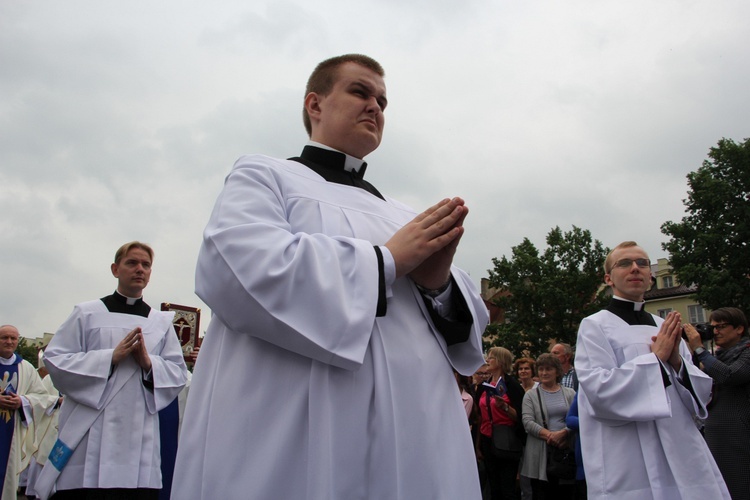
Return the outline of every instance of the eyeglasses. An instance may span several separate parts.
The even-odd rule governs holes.
[[[711,325],[712,330],[721,330],[728,326],[732,326],[730,324],[726,323],[719,323],[721,324]]]
[[[624,269],[631,268],[634,262],[639,268],[646,268],[650,267],[650,259],[638,258],[640,259],[621,259],[615,262],[613,266],[617,268]]]

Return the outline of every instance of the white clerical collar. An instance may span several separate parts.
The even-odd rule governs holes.
[[[308,141],[308,145],[331,151],[335,151],[341,153],[345,155],[345,161],[344,170],[358,172],[365,163],[364,160],[356,158],[343,152],[330,147],[318,142],[310,140]]]
[[[15,364],[16,356],[15,352],[10,358],[5,358],[0,356],[0,364],[8,366]]]
[[[645,301],[637,302],[614,295],[613,298],[625,302],[629,302],[633,304],[634,310],[634,311],[638,311],[642,310],[645,304]]]
[[[133,305],[139,300],[143,298],[141,297],[143,296],[134,298],[126,296],[120,292],[118,289],[117,293],[125,299],[127,305]]]

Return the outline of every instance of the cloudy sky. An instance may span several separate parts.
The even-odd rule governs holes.
[[[333,55],[358,51],[373,56],[385,66],[389,100],[382,147],[368,157],[368,178],[381,190],[421,210],[444,197],[461,195],[471,210],[456,261],[479,283],[496,258],[506,254],[526,236],[541,249],[550,228],[580,226],[610,247],[625,239],[636,239],[655,257],[663,257],[661,223],[682,218],[687,173],[698,168],[720,138],[749,138],[750,94],[750,3],[745,0],[520,1],[498,0],[381,0],[129,1],[0,1],[0,323],[16,324],[26,338],[55,331],[76,303],[110,294],[116,284],[108,269],[115,249],[133,238],[153,244],[156,252],[152,281],[144,296],[153,307],[164,301],[206,308],[193,293],[194,268],[202,231],[225,176],[238,156],[256,152],[285,157],[297,155],[306,140],[300,117],[304,83],[317,62]]]

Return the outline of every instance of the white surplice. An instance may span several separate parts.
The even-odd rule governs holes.
[[[71,315],[56,333],[45,352],[45,363],[55,385],[66,397],[60,410],[59,425],[61,439],[67,425],[76,425],[69,417],[78,405],[102,410],[79,444],[57,479],[56,490],[87,488],[161,488],[158,411],[168,405],[179,393],[186,381],[186,369],[180,344],[172,325],[173,313],[151,310],[148,318],[135,315],[109,312],[101,299],[77,305]],[[134,358],[130,355],[113,368],[111,362],[114,348],[135,327],[142,327],[146,345],[152,364],[153,390],[144,387],[142,369],[135,367]],[[120,376],[135,372],[108,404],[103,407]]]
[[[472,499],[481,497],[467,419],[450,365],[469,375],[482,363],[481,335],[487,322],[487,310],[467,275],[454,267],[455,291],[464,295],[474,320],[469,340],[449,347],[432,324],[422,299],[412,281],[405,277],[388,284],[387,314],[377,318],[378,266],[373,245],[382,245],[415,214],[411,209],[390,199],[385,201],[355,187],[326,182],[319,175],[297,162],[256,155],[241,158],[227,179],[207,227],[197,267],[196,292],[214,312],[196,364],[178,452],[172,498],[315,499]]]
[[[652,337],[656,335],[663,320],[654,316],[657,327],[642,325],[631,326],[611,312],[605,310],[583,319],[579,329],[575,360],[575,367],[579,382],[579,414],[581,445],[589,499],[635,500],[730,499],[719,471],[694,421],[694,416],[706,418],[705,406],[710,395],[712,380],[692,364],[690,352],[683,341],[680,350],[683,365],[682,376],[689,379],[700,403],[696,401],[669,365],[664,365],[671,383],[666,389],[663,381],[660,361],[651,351]]]

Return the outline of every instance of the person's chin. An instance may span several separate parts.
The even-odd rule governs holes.
[[[353,156],[363,159],[366,156],[376,150],[380,143],[379,138],[374,138],[370,137],[368,138],[364,138],[358,142],[358,146],[355,153],[349,153]]]

